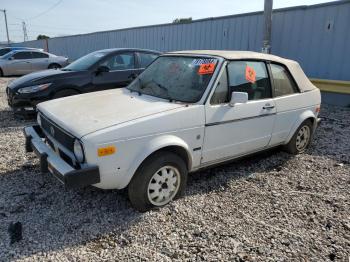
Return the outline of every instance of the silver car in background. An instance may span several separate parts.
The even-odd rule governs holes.
[[[20,75],[24,75],[33,72],[48,69],[55,69],[63,67],[68,64],[68,58],[52,54],[39,50],[17,50],[9,53],[1,57],[0,58],[0,76]]]

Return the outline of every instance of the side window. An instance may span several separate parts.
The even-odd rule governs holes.
[[[49,56],[47,54],[38,52],[32,52],[32,58],[36,59],[37,58],[48,58]]]
[[[232,61],[227,65],[230,92],[244,92],[248,93],[248,100],[255,100],[267,98],[272,98],[270,83],[265,63],[264,62],[248,61]]]
[[[210,104],[214,105],[218,104],[227,103],[229,100],[228,88],[228,84],[227,73],[226,68],[222,73],[220,77],[219,81],[213,94],[210,101]]]
[[[0,56],[2,56],[12,51],[11,50],[10,48],[3,48],[1,49],[0,50]]]
[[[26,59],[30,59],[32,58],[31,53],[32,52],[17,52],[19,53],[15,53],[13,56],[14,59],[17,60]]]
[[[148,53],[139,53],[140,61],[140,66],[141,68],[145,68],[155,60],[158,56],[159,55]]]
[[[135,67],[135,61],[134,54],[132,53],[124,53],[122,54],[118,54],[111,57],[101,64],[101,65],[106,66],[111,70],[109,71],[120,70],[125,70],[134,69]]]
[[[271,64],[271,71],[273,80],[274,90],[274,94],[276,97],[281,96],[297,93],[297,88],[288,71],[283,66],[275,64]]]

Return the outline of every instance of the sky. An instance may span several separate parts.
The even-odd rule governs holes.
[[[29,40],[33,40],[40,34],[44,34],[51,37],[78,34],[156,24],[169,23],[178,18],[189,18],[196,19],[229,15],[263,10],[264,0],[250,0],[248,1],[236,0],[125,0],[17,0],[1,0],[0,5],[0,9],[6,9],[9,28],[10,41],[22,42],[23,38],[22,21],[25,21]],[[273,8],[279,8],[303,5],[309,5],[327,2],[331,2],[331,0],[274,0]],[[0,11],[0,42],[7,40],[3,13]]]

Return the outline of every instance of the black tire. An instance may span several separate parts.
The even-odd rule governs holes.
[[[50,64],[48,67],[48,69],[57,69],[61,68],[61,65],[60,65],[56,63],[52,63],[54,64]]]
[[[185,162],[181,157],[174,153],[166,151],[159,151],[150,156],[143,162],[134,175],[128,187],[128,191],[129,199],[133,207],[140,212],[144,212],[156,207],[160,207],[166,205],[171,201],[180,197],[184,192],[186,187],[188,170]],[[166,201],[164,194],[161,199],[168,202],[163,204],[161,203],[154,204],[155,199],[150,199],[150,195],[157,191],[149,188],[150,185],[159,187],[159,193],[162,190],[169,192],[170,188],[163,188],[163,184],[167,184],[166,180],[162,185],[155,180],[154,176],[157,174],[162,174],[160,177],[164,176],[160,171],[160,169],[165,169],[169,167],[170,172],[174,167],[178,172],[172,173],[176,175],[171,178],[173,179],[176,176],[180,181],[176,180],[177,183],[172,182],[172,186],[177,185],[173,191]]]
[[[293,136],[289,142],[289,143],[284,146],[284,150],[291,154],[298,154],[304,152],[309,146],[311,142],[313,133],[313,126],[311,121],[309,120],[305,120],[298,128]],[[304,132],[300,130],[305,130],[305,128],[309,132],[307,141],[304,141],[303,143],[299,142],[303,140],[302,136],[304,136],[300,133],[304,133]]]
[[[58,91],[53,95],[53,99],[61,98],[74,95],[78,95],[79,93],[78,91],[71,89],[66,89]]]

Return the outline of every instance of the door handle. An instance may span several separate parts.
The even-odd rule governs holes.
[[[264,107],[263,105],[263,109],[269,110],[274,108],[276,106],[273,105],[267,104],[266,103]]]

